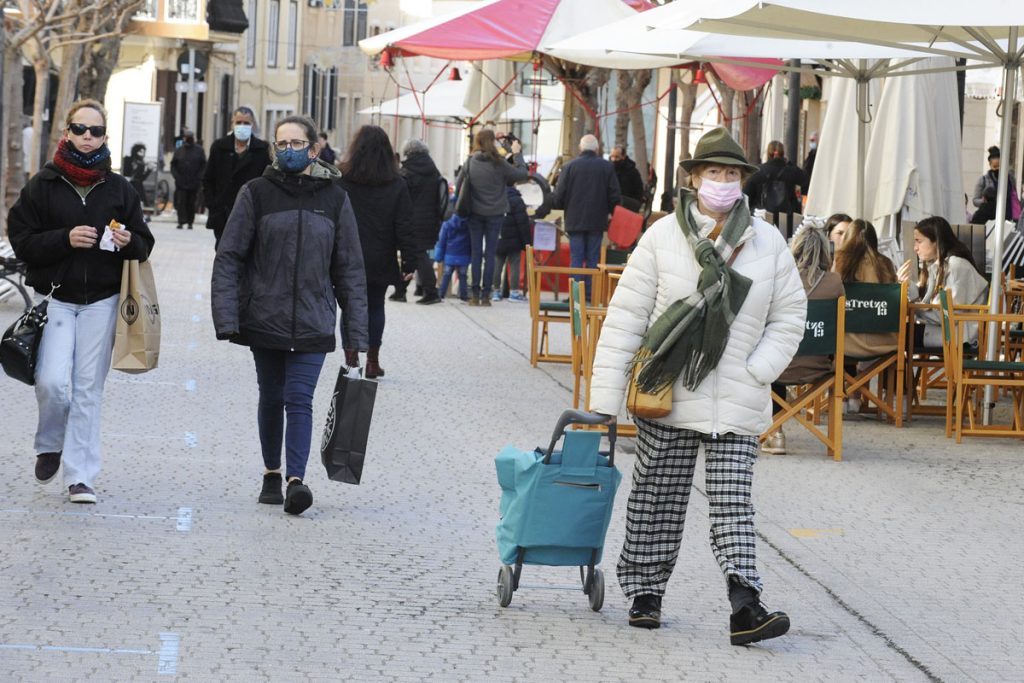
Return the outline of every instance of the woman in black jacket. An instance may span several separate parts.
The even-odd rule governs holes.
[[[8,215],[8,236],[16,255],[27,264],[27,283],[41,293],[53,293],[39,350],[35,388],[40,414],[35,439],[36,460],[35,475],[40,484],[53,480],[63,463],[63,479],[72,503],[96,503],[94,480],[101,466],[100,429],[102,393],[111,358],[123,264],[126,259],[147,260],[155,241],[143,218],[139,197],[126,178],[110,171],[110,153],[106,143],[106,113],[99,101],[83,100],[72,104],[54,159],[29,181]]]
[[[227,221],[214,264],[212,287],[212,311],[217,337],[252,347],[259,388],[258,426],[265,469],[259,503],[284,504],[284,512],[297,515],[312,505],[312,493],[303,482],[311,442],[313,393],[327,353],[335,349],[336,306],[341,305],[345,343],[364,350],[367,342],[366,290],[361,247],[352,207],[344,190],[337,183],[337,170],[317,161],[316,125],[304,116],[288,116],[277,122],[274,140],[275,160],[262,176],[244,185]],[[285,448],[287,491],[282,497],[281,454],[282,436]]]
[[[360,128],[352,139],[347,157],[341,164],[341,185],[348,191],[358,225],[366,273],[369,328],[369,344],[365,372],[367,378],[383,377],[385,373],[379,362],[379,355],[385,324],[385,295],[389,286],[411,279],[416,268],[417,252],[412,220],[412,204],[407,186],[400,174],[392,146],[385,131],[381,127],[368,125]],[[346,362],[350,366],[358,365],[358,348],[345,337]],[[401,251],[401,274],[398,263],[398,251]]]

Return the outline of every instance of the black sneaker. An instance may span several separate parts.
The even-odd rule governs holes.
[[[279,505],[285,501],[281,491],[282,483],[282,475],[278,472],[264,474],[263,479],[262,489],[257,502],[264,504]]]
[[[35,466],[35,478],[41,484],[47,483],[55,477],[59,470],[61,462],[61,451],[54,453],[41,453],[37,455],[37,460]]]
[[[80,483],[69,486],[69,496],[70,502],[75,503],[96,504],[96,495],[94,490],[82,483]]]
[[[387,298],[391,301],[398,302],[407,302],[407,296],[405,292],[395,292]]]
[[[423,297],[416,301],[417,304],[429,305],[439,303],[443,300],[436,294],[432,295],[427,295]]]
[[[758,602],[753,602],[733,613],[730,618],[730,640],[732,645],[744,645],[781,636],[788,632],[790,625],[789,617],[783,612],[779,611],[768,613],[764,606]]]
[[[629,625],[634,627],[652,629],[656,629],[660,627],[661,610],[661,596],[650,594],[638,596],[634,598],[632,606],[629,611]]]
[[[294,479],[288,482],[284,504],[284,511],[289,514],[296,515],[300,514],[310,507],[313,501],[311,490],[300,479]]]

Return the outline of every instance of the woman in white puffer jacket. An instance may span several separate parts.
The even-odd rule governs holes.
[[[782,635],[789,629],[789,618],[782,612],[768,613],[759,600],[762,584],[755,565],[755,539],[750,491],[759,436],[771,423],[770,385],[788,366],[803,336],[807,299],[790,251],[777,228],[751,216],[741,189],[744,177],[755,171],[726,130],[719,127],[700,138],[694,158],[682,163],[695,190],[682,190],[676,214],[663,218],[646,231],[629,260],[610,303],[595,356],[589,408],[614,420],[622,405],[633,364],[640,364],[639,385],[653,392],[672,384],[672,411],[659,419],[635,419],[639,430],[632,490],[627,507],[626,538],[616,571],[624,594],[633,600],[628,623],[649,629],[660,626],[661,599],[677,558],[698,451],[704,445],[710,506],[712,549],[724,573],[732,606],[731,643],[744,644]]]

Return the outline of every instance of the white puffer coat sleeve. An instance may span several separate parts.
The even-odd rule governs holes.
[[[806,296],[791,254],[778,230],[756,217],[741,239],[743,247],[732,266],[736,271],[752,279],[752,287],[731,328],[729,339],[718,367],[692,393],[679,382],[673,387],[673,411],[659,422],[708,434],[731,433],[757,436],[771,423],[770,385],[787,367],[802,338],[806,312]],[[629,364],[649,326],[674,302],[695,292],[699,273],[694,255],[674,216],[669,214],[647,230],[631,256],[613,296],[596,351],[591,388],[590,410],[617,416],[627,391]]]

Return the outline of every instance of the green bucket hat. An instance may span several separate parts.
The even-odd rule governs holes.
[[[693,158],[680,162],[683,169],[689,173],[696,166],[702,164],[717,164],[740,167],[750,172],[757,172],[759,168],[748,163],[741,147],[731,136],[725,128],[718,127],[703,135],[698,142]]]

